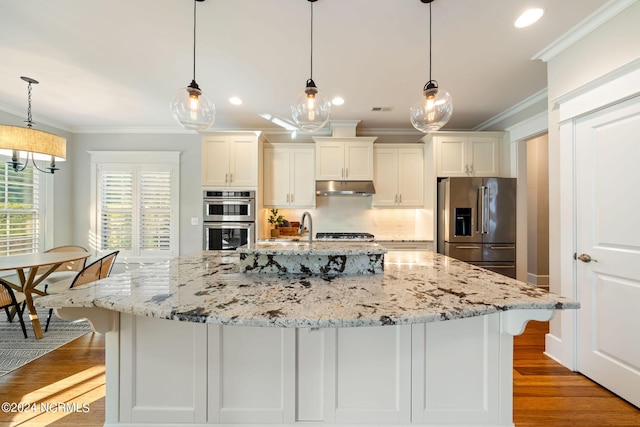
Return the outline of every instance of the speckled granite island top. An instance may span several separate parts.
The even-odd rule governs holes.
[[[37,305],[45,307],[99,307],[130,314],[185,321],[238,325],[281,327],[348,327],[422,323],[478,316],[513,309],[574,309],[580,307],[577,302],[546,292],[523,283],[442,255],[424,251],[408,252],[389,252],[385,259],[384,274],[358,276],[340,275],[334,276],[271,274],[245,274],[239,272],[239,254],[214,251],[203,251],[181,256],[168,262],[146,266],[128,273],[122,273],[62,294],[43,297],[36,300]]]

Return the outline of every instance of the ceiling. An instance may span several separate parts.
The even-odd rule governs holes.
[[[193,0],[31,0],[3,2],[0,18],[0,110],[26,118],[26,85],[19,76],[29,76],[41,82],[33,88],[33,118],[36,123],[52,125],[71,132],[120,132],[124,131],[181,132],[181,128],[172,118],[167,107],[174,91],[191,83],[193,54]],[[443,130],[471,130],[546,88],[546,63],[531,58],[608,2],[603,0],[437,0],[432,3],[433,23],[432,77],[453,96],[454,114]],[[343,96],[345,103],[332,109],[331,120],[359,120],[358,129],[414,132],[408,118],[408,108],[420,97],[423,85],[429,80],[428,5],[418,0],[320,0],[314,3],[314,33],[313,80],[328,97]],[[205,94],[216,104],[217,118],[211,130],[250,129],[277,133],[285,129],[262,117],[266,114],[291,122],[290,106],[302,92],[310,73],[310,2],[303,0],[207,0],[198,4],[196,79]],[[528,6],[544,7],[546,13],[539,22],[525,29],[515,29],[512,22]],[[244,103],[238,107],[227,102],[232,95],[240,97]],[[390,110],[372,112],[373,106]]]

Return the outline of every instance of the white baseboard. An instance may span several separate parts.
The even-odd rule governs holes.
[[[527,283],[528,283],[534,286],[542,288],[549,289],[549,275],[539,275],[532,273],[527,272]]]
[[[570,369],[562,360],[562,340],[556,336],[549,333],[545,335],[545,349],[544,354],[552,359],[558,363]]]

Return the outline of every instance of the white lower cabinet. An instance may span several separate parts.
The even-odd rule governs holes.
[[[119,380],[116,385],[107,378],[107,405],[113,399],[114,391],[119,389],[118,401],[118,420],[107,419],[107,425],[202,425],[246,426],[271,425],[290,426],[298,424],[333,425],[379,425],[402,426],[407,424],[473,426],[512,426],[512,336],[501,331],[501,313],[464,319],[413,325],[308,329],[235,326],[182,322],[121,314],[118,346],[107,346],[107,361],[119,352]]]

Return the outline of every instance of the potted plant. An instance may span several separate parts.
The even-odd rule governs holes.
[[[273,227],[271,230],[271,237],[279,237],[279,226],[281,226],[284,220],[283,216],[278,214],[278,209],[272,208],[274,209],[270,209],[270,215],[268,221],[269,223],[273,225]]]

